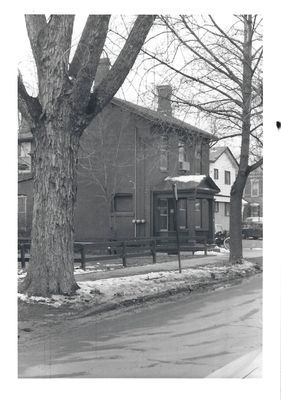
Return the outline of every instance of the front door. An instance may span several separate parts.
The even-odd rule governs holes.
[[[171,196],[170,198],[163,196],[156,196],[154,204],[154,236],[168,236],[169,233],[175,233],[175,213],[174,200]]]

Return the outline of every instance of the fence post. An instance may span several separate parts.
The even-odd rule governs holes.
[[[154,238],[152,241],[152,247],[151,252],[152,250],[153,264],[157,263],[156,262],[156,241]]]
[[[122,243],[122,259],[123,267],[127,267],[126,258],[126,244],[124,240]]]
[[[84,271],[86,268],[86,261],[85,252],[85,248],[82,244],[80,249],[81,259],[81,267]]]
[[[20,245],[21,261],[21,268],[24,269],[25,267],[25,248],[24,244],[22,244]]]

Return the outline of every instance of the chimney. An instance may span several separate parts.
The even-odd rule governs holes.
[[[110,62],[109,58],[101,58],[96,72],[94,86],[97,87],[101,82],[108,72],[110,68]]]
[[[157,111],[162,113],[163,114],[168,116],[172,116],[171,98],[172,92],[172,87],[169,85],[159,85],[161,86],[157,86],[158,96],[158,106]]]

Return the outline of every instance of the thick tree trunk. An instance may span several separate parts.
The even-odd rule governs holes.
[[[34,133],[35,145],[34,176],[34,202],[32,228],[31,257],[26,278],[21,289],[30,295],[47,296],[54,294],[73,294],[78,287],[74,278],[74,258],[73,249],[74,205],[76,194],[76,168],[79,142],[79,138],[71,132],[72,125],[69,116],[71,112],[64,107],[60,114],[64,116],[64,120],[58,116],[50,121],[40,125]]]

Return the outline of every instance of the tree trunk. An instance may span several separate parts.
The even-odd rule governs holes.
[[[70,118],[71,112],[66,105],[62,105],[60,114],[51,120],[41,124],[33,131],[35,142],[34,179],[34,198],[31,245],[31,256],[26,278],[21,289],[30,295],[41,296],[49,296],[53,294],[72,294],[79,288],[74,279],[74,254],[73,249],[74,215],[74,205],[76,194],[77,181],[76,176],[76,167],[78,156],[79,137],[71,133],[72,124]]]
[[[236,180],[232,187],[231,191],[230,212],[230,263],[241,263],[243,257],[242,238],[242,201],[243,193],[247,178],[245,174],[244,178],[241,173],[240,175],[238,175]]]
[[[230,263],[240,263],[243,257],[242,240],[242,197],[249,171],[249,152],[251,123],[251,105],[252,83],[252,17],[250,15],[244,17],[244,32],[243,55],[243,71],[242,94],[243,98],[242,121],[242,136],[239,168],[237,177],[231,189],[230,222]]]

